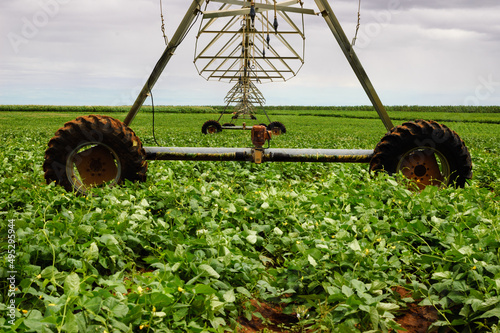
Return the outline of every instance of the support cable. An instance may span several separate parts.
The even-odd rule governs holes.
[[[162,0],[160,0],[160,5],[161,23],[161,29],[165,43],[165,45],[168,45],[168,37],[166,35],[165,29],[165,25],[163,13],[162,4]]]
[[[159,146],[161,145],[157,142],[155,134],[155,109],[153,95],[151,88],[148,83],[148,87],[150,98],[151,96],[152,114],[152,129],[153,139],[157,146]]]

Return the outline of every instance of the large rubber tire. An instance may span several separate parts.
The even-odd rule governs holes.
[[[463,187],[468,179],[472,178],[472,169],[471,158],[467,148],[456,132],[443,125],[433,121],[417,120],[404,123],[391,129],[381,140],[376,147],[370,163],[370,171],[377,171],[382,170],[392,175],[401,171],[408,178],[415,180],[421,189],[427,185],[452,185],[458,187]],[[445,170],[438,181],[433,181],[429,175],[433,175],[432,164]]]
[[[267,126],[268,130],[272,131],[274,135],[279,134],[284,134],[286,133],[286,129],[285,125],[280,122],[276,121],[274,122],[272,122]],[[278,132],[275,131],[277,130]]]
[[[205,134],[211,134],[218,133],[222,131],[222,127],[218,121],[213,120],[209,120],[205,122],[202,127],[202,133]]]
[[[131,129],[118,120],[108,116],[91,115],[79,117],[75,120],[68,122],[56,132],[54,137],[48,142],[48,148],[45,152],[45,160],[43,165],[44,175],[47,183],[55,182],[64,187],[68,191],[74,191],[84,194],[93,186],[113,186],[126,180],[135,181],[145,181],[147,169],[146,155],[140,140]],[[89,178],[94,178],[94,181],[89,181]]]

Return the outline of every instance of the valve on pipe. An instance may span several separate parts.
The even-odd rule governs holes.
[[[263,147],[265,143],[270,141],[272,136],[271,132],[267,130],[266,126],[260,125],[253,125],[251,133],[251,140],[255,147],[252,150],[252,158],[254,163],[259,164],[263,162],[264,151]]]

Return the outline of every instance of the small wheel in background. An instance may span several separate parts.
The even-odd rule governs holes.
[[[276,122],[272,122],[267,126],[268,130],[272,131],[273,135],[278,135],[287,133],[286,132],[286,127],[281,122],[275,121]]]
[[[458,187],[463,187],[467,179],[472,177],[472,167],[470,155],[464,143],[456,133],[445,126],[433,121],[416,120],[395,127],[388,132],[376,146],[370,164],[370,171],[384,171],[392,175],[400,172],[407,178],[416,183],[421,190],[429,185],[444,186],[452,185]]]
[[[54,137],[49,141],[43,166],[45,179],[47,183],[55,182],[63,187],[68,191],[75,191],[85,195],[90,188],[98,186],[113,186],[126,180],[137,181],[145,181],[146,177],[147,165],[145,158],[145,153],[140,140],[132,130],[116,119],[106,116],[91,115],[77,118],[76,120],[68,122],[56,132]]]
[[[222,127],[219,122],[218,122],[214,120],[209,120],[205,122],[202,127],[202,133],[205,134],[213,134],[218,133],[222,131]]]

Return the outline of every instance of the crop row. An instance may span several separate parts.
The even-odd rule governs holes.
[[[474,177],[464,189],[428,187],[422,192],[412,191],[392,177],[370,175],[365,165],[306,163],[271,163],[260,165],[235,162],[150,162],[147,182],[127,183],[111,189],[96,189],[90,196],[78,196],[52,184],[44,184],[41,166],[47,141],[64,121],[73,119],[75,114],[32,113],[29,123],[23,113],[2,113],[0,152],[0,192],[7,194],[0,199],[0,229],[2,248],[7,244],[7,221],[13,220],[16,233],[16,304],[14,325],[7,322],[8,256],[3,252],[0,262],[0,329],[22,332],[221,332],[238,329],[242,318],[256,315],[252,300],[282,305],[284,313],[298,319],[282,328],[292,331],[306,330],[332,332],[390,331],[398,328],[398,319],[409,307],[426,306],[436,310],[437,319],[433,327],[468,332],[498,332],[500,315],[500,177],[498,124],[453,123],[453,127],[465,140],[473,157]],[[385,131],[379,120],[281,116],[277,120],[289,125],[290,132],[272,140],[273,147],[371,148]],[[157,119],[156,135],[161,144],[185,146],[244,146],[249,144],[248,131],[228,131],[212,136],[202,135],[200,129],[206,115],[160,114]],[[139,114],[132,127],[147,145],[153,144],[150,114]],[[406,290],[405,297],[395,291]]]

